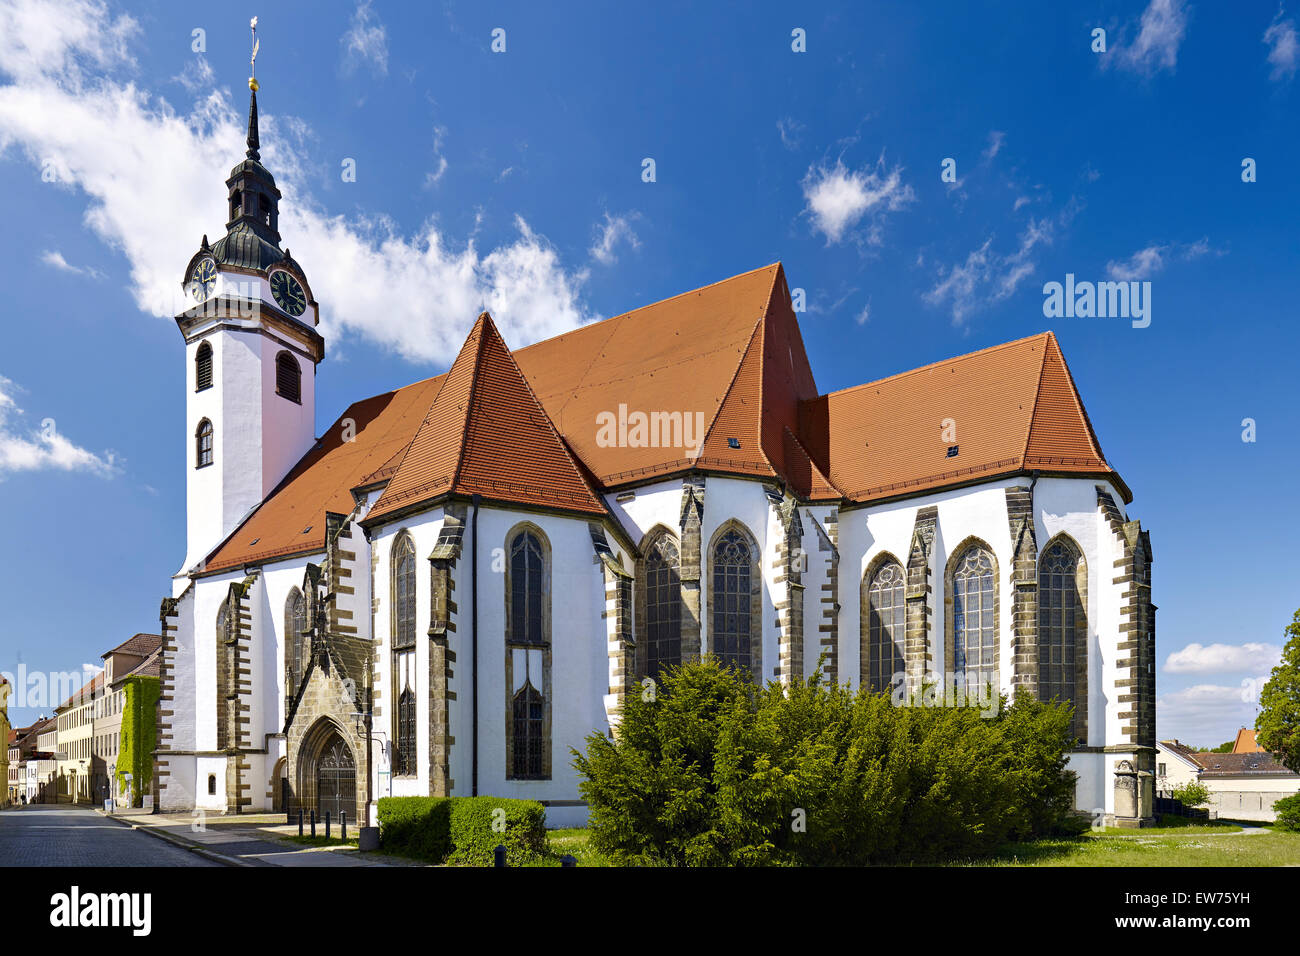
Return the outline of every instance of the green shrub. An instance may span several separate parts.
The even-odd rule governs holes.
[[[508,865],[517,866],[535,860],[545,853],[545,809],[539,802],[480,796],[441,798],[419,797],[382,798],[378,801],[381,847],[385,850],[433,862],[475,866],[493,866],[495,846],[506,845]],[[505,826],[503,830],[495,828],[498,821]]]
[[[1209,801],[1210,793],[1208,787],[1198,781],[1190,781],[1179,786],[1172,788],[1170,792],[1172,797],[1180,802],[1187,808],[1193,808],[1201,806]]]
[[[991,718],[972,707],[894,707],[888,697],[821,684],[819,680],[758,688],[745,676],[708,659],[667,671],[653,701],[635,693],[626,700],[615,740],[598,733],[588,736],[586,753],[573,752],[588,806],[592,848],[629,863],[682,865],[845,865],[928,861],[987,853],[1009,839],[1030,839],[1066,828],[1072,815],[1074,775],[1064,770],[1072,717],[1069,706],[1020,699]]]
[[[1276,801],[1274,807],[1277,829],[1300,832],[1300,793]]]

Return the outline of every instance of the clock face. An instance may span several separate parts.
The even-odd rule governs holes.
[[[217,272],[214,260],[206,257],[198,263],[191,276],[190,292],[195,301],[202,301],[211,296],[215,288],[217,277]]]
[[[293,275],[283,269],[272,273],[270,277],[270,286],[272,294],[277,304],[288,314],[295,317],[302,315],[306,307],[306,299],[304,291],[301,285]]]

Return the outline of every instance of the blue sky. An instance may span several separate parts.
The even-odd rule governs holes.
[[[156,630],[158,605],[183,557],[185,448],[183,344],[171,318],[182,272],[202,235],[222,232],[226,172],[242,155],[251,14],[259,14],[263,157],[284,190],[281,231],[321,302],[328,353],[318,378],[318,430],[354,400],[443,370],[484,305],[513,347],[780,259],[809,302],[801,327],[821,390],[837,389],[1050,328],[1056,331],[1107,455],[1136,493],[1131,511],[1154,536],[1161,734],[1213,746],[1254,717],[1241,682],[1268,674],[1300,595],[1297,549],[1295,351],[1297,156],[1297,4],[1042,3],[815,5],[627,5],[266,3],[235,13],[205,5],[0,0],[0,159],[10,226],[0,234],[0,279],[9,293],[0,348],[0,491],[9,505],[0,560],[0,669],[75,670],[136,631]],[[1151,281],[1151,326],[1116,318],[1044,318],[1042,286],[1072,273],[1079,279]],[[956,159],[956,183],[940,180],[944,159]],[[1256,182],[1242,182],[1242,159],[1255,159]],[[1106,30],[1106,53],[1091,50],[1095,28]],[[643,159],[655,160],[655,183],[642,182]],[[806,52],[792,51],[794,29],[806,31]],[[1256,441],[1242,441],[1244,418],[1255,420]],[[495,28],[505,30],[505,52],[491,51]]]

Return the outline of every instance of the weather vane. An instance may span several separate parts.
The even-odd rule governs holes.
[[[260,44],[257,38],[256,31],[258,19],[255,15],[250,21],[250,25],[252,32],[252,53],[250,61],[251,73],[249,80],[249,88],[254,92],[258,91],[259,85],[255,77],[256,59]]]

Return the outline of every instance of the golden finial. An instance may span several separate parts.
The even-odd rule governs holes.
[[[251,74],[249,80],[249,87],[251,91],[256,92],[259,88],[259,84],[255,77],[255,63],[260,44],[257,38],[256,33],[258,19],[255,15],[250,22],[250,27],[252,31],[252,53],[250,61]]]

